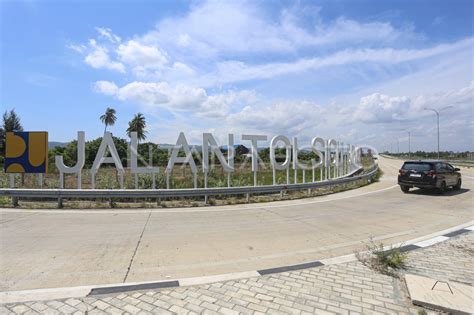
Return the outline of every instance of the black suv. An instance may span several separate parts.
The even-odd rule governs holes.
[[[398,183],[401,189],[404,193],[408,192],[410,188],[416,187],[421,188],[437,188],[442,194],[449,186],[456,190],[460,190],[462,181],[459,167],[455,168],[448,163],[440,161],[422,160],[416,161],[405,161],[399,172],[398,179]]]

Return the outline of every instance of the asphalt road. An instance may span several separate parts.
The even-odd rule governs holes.
[[[131,210],[32,210],[0,209],[0,291],[144,281],[151,281],[253,270],[305,262],[353,253],[372,237],[386,244],[402,242],[474,220],[474,170],[463,170],[463,189],[457,192],[451,191],[441,196],[427,192],[416,191],[404,195],[396,185],[396,175],[401,164],[398,160],[380,158],[380,165],[385,174],[381,181],[359,189],[327,196],[290,201],[231,206],[179,209]]]

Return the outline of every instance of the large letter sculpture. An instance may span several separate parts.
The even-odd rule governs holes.
[[[71,167],[69,167],[64,164],[63,157],[60,155],[55,156],[55,163],[60,173],[60,178],[59,180],[60,188],[64,188],[64,174],[67,173],[73,174],[77,174],[77,188],[81,190],[81,171],[84,166],[85,162],[85,132],[79,131],[77,134],[77,161],[75,165]]]
[[[172,150],[171,156],[169,160],[165,171],[166,175],[166,179],[167,189],[169,189],[169,177],[173,170],[174,164],[179,163],[185,164],[189,164],[191,168],[193,174],[194,188],[197,188],[197,168],[185,136],[183,132],[181,132],[175,145]],[[185,153],[185,157],[178,157],[178,153],[182,148]]]
[[[251,150],[252,164],[252,168],[254,180],[254,186],[257,186],[257,180],[258,160],[258,147],[257,142],[260,141],[265,141],[267,140],[267,136],[261,135],[242,135],[242,140],[247,140],[251,141]]]
[[[124,169],[122,165],[121,161],[113,141],[112,134],[109,132],[105,132],[101,143],[91,169],[91,177],[92,188],[95,189],[95,176],[102,163],[103,164],[114,164],[119,173],[120,181],[120,186],[122,190],[124,187]],[[106,149],[108,149],[112,157],[105,157]]]

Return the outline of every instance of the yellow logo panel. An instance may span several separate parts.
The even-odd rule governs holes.
[[[46,173],[48,169],[48,132],[7,132],[6,137],[5,168],[5,173]]]

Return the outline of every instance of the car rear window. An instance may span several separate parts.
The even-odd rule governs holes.
[[[428,171],[432,169],[433,165],[429,163],[405,163],[402,168],[407,170],[424,171]]]

